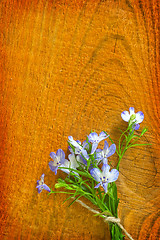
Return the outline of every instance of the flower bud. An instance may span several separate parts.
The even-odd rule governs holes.
[[[130,120],[131,122],[136,119],[136,114],[132,114],[130,118]]]

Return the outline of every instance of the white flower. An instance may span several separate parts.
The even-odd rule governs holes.
[[[62,171],[68,174],[70,173],[70,169],[74,169],[77,170],[75,169],[79,167],[78,161],[77,163],[76,157],[74,153],[70,154],[69,153],[68,157],[70,161],[67,160],[64,162],[65,163],[60,166],[65,168],[63,169],[62,167],[61,169]],[[77,172],[76,175],[78,175]],[[75,173],[74,170],[73,172]]]
[[[132,107],[130,107],[129,109],[129,113],[128,111],[123,111],[121,114],[122,119],[127,122],[129,122],[129,124],[136,123],[133,126],[134,129],[137,130],[138,130],[140,126],[139,127],[139,122],[140,124],[143,120],[144,119],[144,115],[142,111],[140,111],[136,113],[135,112],[134,108]]]

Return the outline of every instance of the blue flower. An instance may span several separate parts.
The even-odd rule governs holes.
[[[129,122],[129,125],[133,124],[133,128],[136,130],[138,130],[140,126],[139,123],[141,123],[143,121],[144,117],[144,115],[142,111],[140,111],[136,113],[135,112],[134,108],[132,107],[130,107],[129,109],[129,113],[128,111],[123,111],[121,114],[122,119],[127,122]]]
[[[37,184],[36,188],[38,189],[38,193],[42,193],[41,192],[43,189],[49,191],[47,192],[51,192],[50,188],[45,184],[44,183],[44,178],[45,174],[41,174],[43,175],[40,177],[40,180],[37,180]]]
[[[94,179],[98,182],[100,182],[94,187],[97,188],[101,185],[103,188],[105,193],[107,193],[108,183],[109,183],[113,182],[117,180],[119,175],[119,171],[115,169],[112,169],[111,172],[109,172],[110,168],[111,167],[107,164],[103,164],[102,171],[102,173],[99,168],[95,168],[91,169],[90,173]]]
[[[105,164],[109,163],[108,162],[107,158],[114,154],[116,150],[116,146],[117,145],[113,144],[109,147],[109,145],[107,141],[104,142],[104,146],[103,150],[99,149],[96,150],[98,151],[96,151],[98,159],[103,160],[103,163]]]
[[[93,143],[92,144],[92,148],[91,153],[92,155],[95,151],[100,141],[101,141],[107,138],[108,136],[102,131],[99,135],[98,137],[98,134],[96,132],[90,133],[88,137],[89,142]]]
[[[65,156],[65,154],[63,150],[62,149],[58,149],[56,153],[56,154],[53,152],[50,153],[50,157],[54,160],[49,162],[49,166],[51,170],[51,171],[55,172],[55,176],[57,173],[57,171],[58,167],[62,165],[66,161]]]

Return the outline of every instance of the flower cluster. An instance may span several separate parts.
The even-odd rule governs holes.
[[[68,174],[74,172],[77,178],[79,174],[73,170],[84,169],[89,169],[91,175],[98,183],[95,188],[102,186],[106,194],[107,191],[108,183],[115,182],[118,178],[120,172],[116,169],[112,169],[110,172],[110,167],[108,164],[108,158],[114,154],[116,150],[116,144],[111,144],[110,148],[108,143],[105,139],[110,136],[103,131],[99,135],[95,132],[91,132],[87,138],[87,140],[82,143],[78,140],[75,141],[72,136],[68,137],[69,148],[70,154],[68,155],[68,159],[65,159],[65,154],[62,149],[58,149],[56,153],[52,152],[50,154],[52,161],[49,162],[49,167],[56,175],[58,168]],[[144,120],[144,114],[140,111],[136,113],[133,107],[129,107],[129,111],[123,111],[121,114],[122,119],[128,123],[132,130],[139,130],[139,124]],[[44,174],[42,174],[41,179],[37,181],[37,188],[39,193],[44,189],[50,192],[50,188],[44,183]],[[104,139],[104,146],[103,150],[97,148],[99,143]],[[101,170],[99,169],[99,165],[102,165]]]
[[[129,124],[124,132],[121,129],[121,135],[117,144],[117,148],[110,136],[103,130],[99,135],[95,132],[91,132],[87,137],[85,141],[81,143],[79,140],[75,140],[72,136],[68,136],[68,141],[70,154],[67,159],[64,152],[62,149],[58,149],[56,153],[51,151],[50,156],[52,160],[48,163],[50,169],[56,176],[58,169],[66,173],[67,177],[64,179],[59,178],[57,183],[55,184],[55,188],[63,188],[67,190],[65,193],[71,196],[67,199],[74,198],[77,200],[82,196],[86,198],[100,209],[100,216],[104,218],[110,216],[117,219],[118,217],[118,208],[119,200],[117,196],[117,188],[115,182],[119,176],[119,165],[126,151],[130,148],[136,146],[145,145],[147,144],[138,144],[137,142],[147,130],[145,127],[139,135],[134,132],[139,129],[140,125],[144,118],[144,114],[140,111],[136,113],[133,107],[129,107],[129,111],[123,111],[121,114],[122,119]],[[124,230],[120,225],[116,225],[112,221],[110,224],[111,236],[113,240],[123,240],[122,228]],[[37,182],[38,194],[44,189],[50,193],[59,193],[52,190],[44,183],[44,173]],[[111,165],[108,160],[115,152],[118,156],[118,162],[115,169],[111,169]],[[103,149],[99,149],[99,143],[103,141]],[[110,146],[106,139],[108,138],[111,142]]]
[[[99,143],[100,142],[108,137],[104,132],[101,132],[98,137],[98,134],[94,132],[90,133],[86,141],[81,144],[80,140],[75,141],[72,136],[68,136],[69,149],[71,153],[68,157],[69,161],[65,158],[65,154],[62,149],[59,149],[56,154],[52,152],[50,155],[53,160],[49,162],[49,166],[51,170],[57,174],[57,170],[60,166],[60,169],[68,174],[72,171],[80,169],[84,169],[87,170],[88,168],[91,175],[98,183],[99,184],[94,187],[98,188],[101,184],[106,194],[107,190],[108,183],[115,181],[118,179],[119,172],[115,169],[110,170],[110,166],[108,164],[108,157],[114,154],[116,149],[115,143],[110,146],[110,148],[106,140],[104,143],[104,147],[103,150],[97,148]],[[102,163],[102,167],[102,171],[101,171],[98,166]]]

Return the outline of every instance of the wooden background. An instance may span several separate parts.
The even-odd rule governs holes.
[[[160,138],[159,109],[160,45],[160,0],[76,0],[18,0],[0,0],[0,148],[0,157],[1,163],[0,184],[1,210],[0,219],[0,240],[47,240],[51,239],[58,240],[78,239],[83,240],[109,240],[108,226],[100,219],[76,203],[69,208],[63,202],[67,196],[61,195],[53,195],[48,198],[45,191],[38,195],[35,183],[42,173],[46,174],[45,181],[49,186],[53,186],[59,176],[64,177],[64,173],[58,172],[56,178],[47,165],[50,160],[49,153],[61,148],[67,153],[67,139],[70,134],[76,139],[83,140],[92,128],[99,133],[103,130],[107,130],[117,144],[120,133],[117,128],[125,129],[126,124],[121,120],[120,113],[131,106],[135,107],[136,111],[144,111],[145,118],[140,127],[148,126],[149,131],[143,139],[144,143],[152,143],[152,146],[136,148],[128,151],[120,166],[120,176],[117,182],[120,200],[119,215],[124,226],[135,240],[160,240],[160,175],[159,150]],[[112,159],[116,165],[117,159],[115,155]]]

